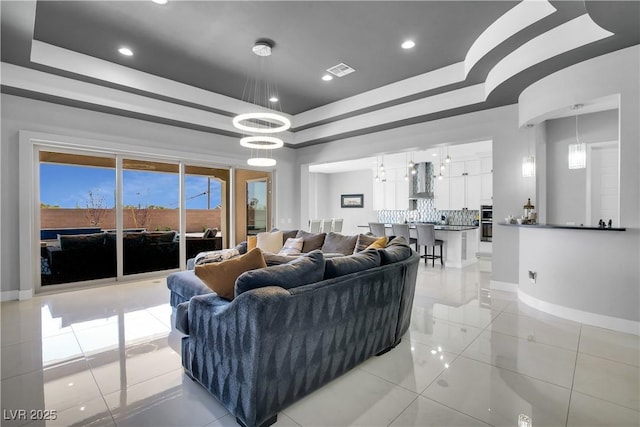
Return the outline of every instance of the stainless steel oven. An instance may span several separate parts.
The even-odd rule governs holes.
[[[481,205],[480,215],[481,241],[488,242],[492,241],[492,205]]]

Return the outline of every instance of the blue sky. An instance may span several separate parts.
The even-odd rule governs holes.
[[[64,208],[86,207],[90,192],[103,198],[105,207],[110,208],[114,207],[115,181],[115,170],[104,168],[41,163],[40,174],[41,202],[51,205],[57,205]],[[123,201],[125,205],[143,206],[154,205],[169,208],[178,208],[178,174],[156,172],[124,170],[123,175]],[[207,178],[203,176],[189,176],[185,177],[185,183],[188,209],[207,209]],[[212,178],[211,183],[211,209],[220,204],[220,183]]]

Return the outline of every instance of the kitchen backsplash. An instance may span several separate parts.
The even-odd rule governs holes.
[[[479,210],[436,210],[433,199],[417,199],[417,209],[413,210],[382,210],[376,211],[378,221],[385,223],[423,222],[445,223],[455,225],[472,225],[479,217]],[[446,217],[443,222],[442,216]]]

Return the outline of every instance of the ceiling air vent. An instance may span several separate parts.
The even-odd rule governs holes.
[[[328,72],[338,77],[342,77],[351,73],[355,71],[355,69],[351,67],[344,63],[341,63],[327,69],[327,73]]]

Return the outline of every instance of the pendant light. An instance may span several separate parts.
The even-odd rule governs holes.
[[[527,132],[527,147],[528,155],[523,157],[522,162],[522,177],[535,177],[535,156],[531,155],[530,142],[530,138],[534,124],[526,124]]]
[[[405,173],[404,180],[407,181],[409,180],[408,172],[408,168],[406,171],[405,169]],[[405,163],[407,163],[407,157],[408,157],[407,153],[405,153]]]
[[[586,168],[586,144],[579,141],[578,122],[578,114],[576,114],[575,119],[576,139],[576,143],[568,145],[568,169],[582,169]],[[573,106],[572,105],[571,109],[576,110],[582,108],[583,104],[577,104]]]
[[[378,158],[376,155],[376,169],[375,182],[380,182],[379,169],[378,162]]]
[[[271,150],[282,147],[285,143],[276,134],[288,130],[291,126],[290,120],[283,115],[272,110],[273,106],[280,106],[276,87],[268,82],[268,77],[265,71],[265,58],[271,55],[274,44],[272,40],[259,39],[252,48],[252,52],[260,58],[260,64],[254,68],[257,75],[253,78],[248,78],[243,95],[243,99],[247,97],[246,101],[256,106],[256,111],[240,114],[232,119],[233,126],[242,131],[244,135],[240,141],[240,145],[251,149],[251,157],[247,161],[248,165],[264,167],[276,165],[276,160],[271,157]],[[260,77],[259,72],[265,74]]]

